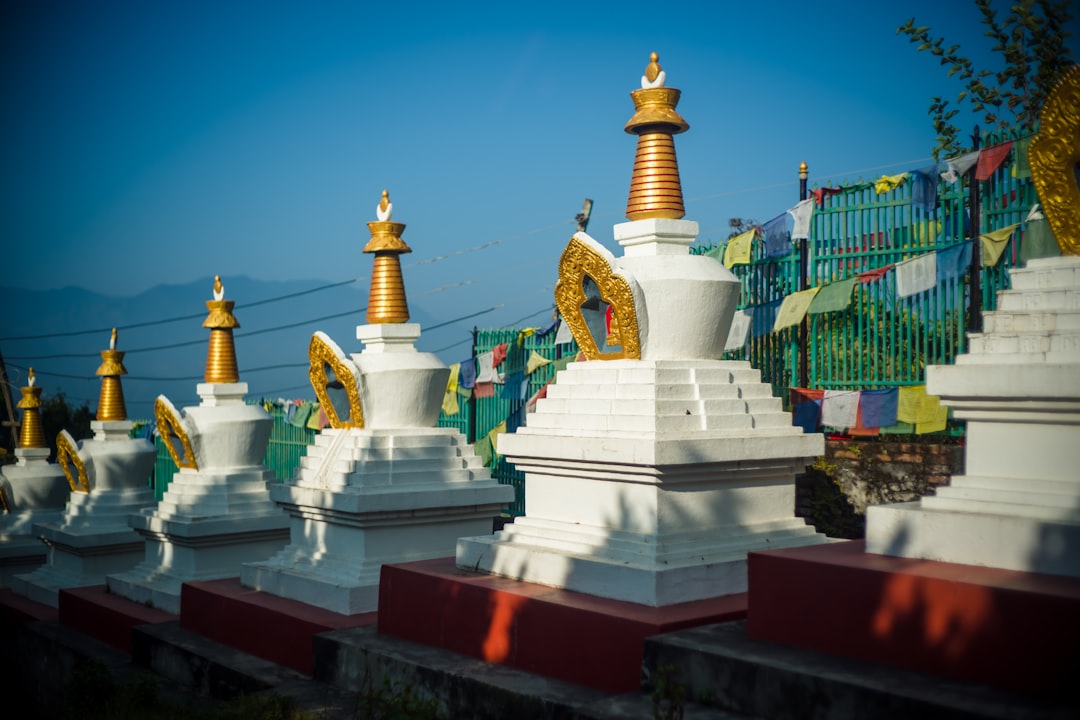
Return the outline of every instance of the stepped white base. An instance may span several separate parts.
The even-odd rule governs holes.
[[[9,535],[0,541],[0,589],[11,587],[15,577],[22,574],[28,573],[42,566],[47,560],[47,548],[39,538],[29,535]]]
[[[271,472],[261,466],[216,472],[180,470],[156,509],[146,509],[129,517],[129,524],[144,540],[144,560],[126,572],[106,575],[108,590],[125,598],[176,614],[180,612],[180,590],[183,582],[238,577],[243,563],[265,559],[281,549],[288,540],[288,517],[270,500],[267,487]]]
[[[746,591],[746,554],[751,551],[825,542],[826,538],[794,517],[794,475],[823,450],[823,436],[802,434],[748,363],[707,360],[626,361],[572,363],[559,377],[524,428],[498,439],[498,450],[526,474],[526,515],[492,537],[462,538],[457,547],[457,567],[658,607]]]
[[[377,610],[379,577],[381,565],[450,556],[458,537],[491,532],[493,519],[513,497],[513,488],[495,482],[458,431],[445,427],[393,430],[349,429],[323,431],[309,449],[295,480],[271,488],[271,497],[291,515],[291,542],[285,549],[265,562],[245,564],[240,576],[245,586],[343,614],[355,614]]]
[[[1033,260],[1024,268],[1009,271],[1013,288],[999,295],[998,310],[984,314],[985,333],[972,335],[970,352],[957,358],[956,365],[928,367],[926,388],[967,421],[966,474],[918,502],[868,508],[866,550],[872,553],[1080,577],[1080,321],[1080,256]]]
[[[129,516],[155,504],[153,492],[150,488],[101,490],[93,493],[73,493],[63,517],[52,523],[39,523],[34,526],[35,534],[44,541],[48,549],[48,561],[35,571],[15,578],[12,585],[14,591],[40,603],[57,607],[59,589],[105,584],[105,575],[129,570],[144,557],[144,541],[127,523]]]

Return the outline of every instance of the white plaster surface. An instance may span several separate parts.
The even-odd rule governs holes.
[[[1080,576],[1080,306],[1080,256],[1032,260],[1025,268],[1010,270],[1012,289],[1000,294],[997,311],[984,313],[984,333],[971,335],[970,352],[957,358],[956,365],[928,367],[926,389],[952,408],[956,417],[967,420],[965,474],[918,503],[870,507],[867,516],[867,552],[1038,572]]]
[[[419,324],[374,324],[357,327],[357,337],[367,344],[363,352],[351,354],[353,362],[360,372],[359,389],[366,428],[383,428],[432,427],[437,423],[441,403],[449,377],[449,368],[432,353],[417,352],[413,344],[419,335]]]
[[[17,448],[15,451],[17,462],[0,470],[0,486],[9,508],[9,512],[0,512],[0,588],[9,587],[15,575],[30,572],[44,563],[47,557],[45,544],[32,532],[35,523],[51,521],[60,517],[70,491],[68,482],[60,466],[48,462],[49,449]]]

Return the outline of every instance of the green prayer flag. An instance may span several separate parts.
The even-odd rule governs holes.
[[[823,286],[814,298],[807,311],[810,314],[815,314],[845,310],[851,303],[852,291],[858,281],[858,277],[853,277]]]
[[[1024,228],[1020,256],[1021,262],[1025,264],[1030,260],[1034,259],[1060,256],[1060,249],[1049,223],[1046,219],[1028,221]]]
[[[717,260],[722,260],[726,246],[717,246],[703,253],[703,255],[709,257],[713,258]]]

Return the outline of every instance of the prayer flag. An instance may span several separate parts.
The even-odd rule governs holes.
[[[930,289],[937,283],[936,252],[929,252],[917,257],[895,264],[896,275],[897,293],[899,297],[907,297]]]
[[[486,351],[479,354],[476,359],[477,370],[476,379],[476,383],[490,383],[494,381],[493,356],[493,351]]]
[[[533,350],[527,362],[526,371],[527,374],[531,374],[539,368],[551,363],[551,361],[544,357],[535,350]]]
[[[729,269],[736,264],[748,264],[751,259],[752,242],[757,232],[757,228],[752,228],[729,240],[723,254],[723,265]]]
[[[794,207],[788,210],[794,221],[794,225],[791,235],[791,240],[802,239],[808,239],[810,224],[814,209],[814,204],[813,199],[808,198],[801,201]]]
[[[939,167],[936,163],[912,172],[912,178],[911,205],[916,208],[928,212],[936,210],[937,202],[939,175]]]
[[[865,283],[873,282],[881,279],[888,271],[893,269],[896,265],[890,264],[885,266],[858,273],[856,276],[860,282]]]
[[[811,400],[793,404],[792,409],[792,425],[802,428],[803,432],[808,434],[817,432],[820,423],[821,409],[821,400]]]
[[[460,363],[459,386],[464,388],[471,389],[475,384],[477,373],[477,362],[476,358],[468,358]]]
[[[885,388],[887,389],[868,390],[862,391],[860,397],[860,411],[864,427],[885,427],[894,425],[897,421],[899,394],[896,388]]]
[[[784,298],[773,327],[774,332],[800,323],[805,316],[809,306],[821,288],[810,288],[810,289],[790,294]]]
[[[822,287],[811,303],[807,311],[810,315],[843,310],[850,306],[852,291],[858,281],[857,277],[852,277]]]
[[[860,391],[848,391],[826,390],[822,403],[821,424],[838,429],[850,428],[856,425]]]
[[[1017,223],[980,235],[981,247],[981,260],[983,266],[995,266],[1003,253],[1013,232],[1021,224]]]
[[[920,415],[922,399],[926,396],[925,385],[919,385],[917,386],[905,386],[898,389],[897,421],[905,423],[914,423],[918,422]]]
[[[444,397],[441,408],[444,415],[449,416],[455,415],[459,412],[460,408],[458,401],[458,396],[456,389],[453,391],[448,390],[444,393]]]
[[[1014,162],[1012,170],[1012,176],[1017,179],[1030,179],[1032,176],[1029,163],[1028,152],[1029,145],[1032,137],[1028,136],[1017,140],[1014,146]]]
[[[1010,140],[981,150],[979,156],[975,174],[975,180],[984,181],[990,178],[993,174],[1002,164],[1007,157],[1015,141]]]
[[[810,193],[819,208],[824,208],[824,198],[828,195],[834,195],[841,192],[841,188],[830,188],[827,187],[823,188],[816,188],[811,190]]]
[[[494,427],[486,436],[491,444],[493,453],[498,454],[498,436],[506,432],[507,424],[505,420]]]
[[[958,179],[964,175],[978,162],[980,151],[977,150],[961,156],[945,160],[946,169],[940,176],[949,183],[955,183]]]
[[[751,336],[756,337],[772,332],[783,300],[775,300],[764,304],[756,306],[747,309],[752,313]]]
[[[571,329],[565,321],[561,321],[557,330],[555,340],[555,344],[562,344],[571,342],[574,340]]]
[[[1048,221],[1044,218],[1036,220],[1030,220],[1024,227],[1022,238],[1020,258],[1024,264],[1033,259],[1060,256],[1061,251]]]
[[[732,322],[725,345],[725,352],[735,351],[745,346],[752,322],[753,312],[753,307],[736,311],[733,317]]]
[[[971,253],[972,245],[971,241],[966,241],[937,252],[936,270],[938,282],[957,280],[966,274],[971,264]]]
[[[450,373],[449,374],[446,388],[446,392],[451,392],[456,393],[458,385],[458,379],[460,371],[460,363],[456,363],[449,366]]]
[[[791,250],[788,233],[786,225],[787,213],[782,214],[764,224],[762,228],[765,243],[766,257],[780,256],[789,254]]]
[[[901,186],[908,179],[908,172],[892,175],[893,176],[882,175],[874,184],[876,194],[883,194],[893,190]]]

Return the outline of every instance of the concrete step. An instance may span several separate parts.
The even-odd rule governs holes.
[[[132,629],[132,657],[134,662],[197,696],[226,700],[243,695],[271,692],[292,698],[300,709],[317,717],[332,720],[356,717],[357,705],[356,694],[314,680],[298,672],[216,642],[186,629],[178,621],[137,626]]]
[[[568,720],[626,720],[654,717],[652,697],[648,692],[613,695],[589,688],[474,659],[448,651],[378,634],[372,627],[329,632],[314,636],[315,664],[314,674],[317,679],[364,695],[367,689],[388,683],[391,688],[406,688],[420,699],[436,699],[445,717],[481,720],[542,720],[558,718]],[[683,709],[683,720],[739,719],[749,717],[687,702]]]
[[[1076,717],[1077,705],[1055,704],[1047,699],[1024,696],[832,655],[747,638],[745,620],[690,629],[646,639],[644,655],[645,687],[654,687],[662,676],[665,683],[682,686],[689,697],[710,705],[775,720],[810,718],[821,720],[864,718],[908,720],[966,719],[1007,720],[1055,720]]]

